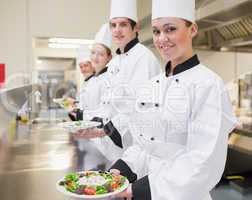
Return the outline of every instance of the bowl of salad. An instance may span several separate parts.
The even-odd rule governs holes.
[[[67,196],[72,197],[79,199],[97,199],[101,200],[115,195],[125,190],[129,186],[129,182],[125,176],[119,175],[114,175],[108,172],[102,171],[85,171],[83,172],[69,173],[57,182],[56,187],[58,191]]]

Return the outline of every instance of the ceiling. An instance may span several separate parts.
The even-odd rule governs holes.
[[[224,9],[210,15],[197,20],[198,25],[200,30],[199,35],[194,42],[195,47],[200,48],[212,49],[217,50],[239,51],[248,52],[252,52],[252,0],[243,1],[235,0],[238,2],[234,6]],[[203,0],[199,0],[199,2],[205,2]]]

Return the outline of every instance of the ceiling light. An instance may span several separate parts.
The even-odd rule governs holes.
[[[61,38],[60,38],[49,38],[49,43],[54,43],[69,44],[79,44],[77,45],[91,44],[95,41],[94,40],[78,39]]]
[[[71,49],[76,49],[80,47],[80,45],[76,44],[68,44],[54,43],[49,43],[48,46],[50,48],[56,48]]]
[[[222,47],[221,46],[220,51],[224,52],[229,51],[229,48],[227,47]]]
[[[38,64],[42,64],[42,60],[37,59],[36,62]]]

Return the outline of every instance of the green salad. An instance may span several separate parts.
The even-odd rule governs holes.
[[[70,173],[65,176],[63,181],[59,182],[59,185],[63,187],[68,191],[79,195],[100,195],[105,194],[116,191],[117,190],[121,188],[125,183],[127,179],[124,176],[120,175],[114,175],[108,172],[102,171],[95,172],[93,171],[86,171],[88,172],[78,173]]]

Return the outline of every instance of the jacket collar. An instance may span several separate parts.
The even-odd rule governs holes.
[[[132,40],[125,46],[124,51],[125,52],[121,52],[121,51],[119,48],[116,50],[116,54],[121,55],[119,54],[126,53],[131,49],[137,44],[139,43],[139,41],[137,37],[136,38]]]
[[[197,55],[192,56],[194,57],[189,58],[189,59],[182,63],[177,65],[173,71],[172,75],[175,75],[185,71],[192,68],[193,67],[194,67],[199,64],[200,64],[200,62]],[[165,69],[165,75],[168,77],[170,73],[171,69],[171,61],[169,61],[166,66]]]
[[[91,79],[94,75],[95,74],[93,74],[89,76],[84,79],[84,82],[86,82]]]
[[[108,67],[106,67],[102,69],[99,73],[95,75],[97,77],[106,72],[107,72]]]

